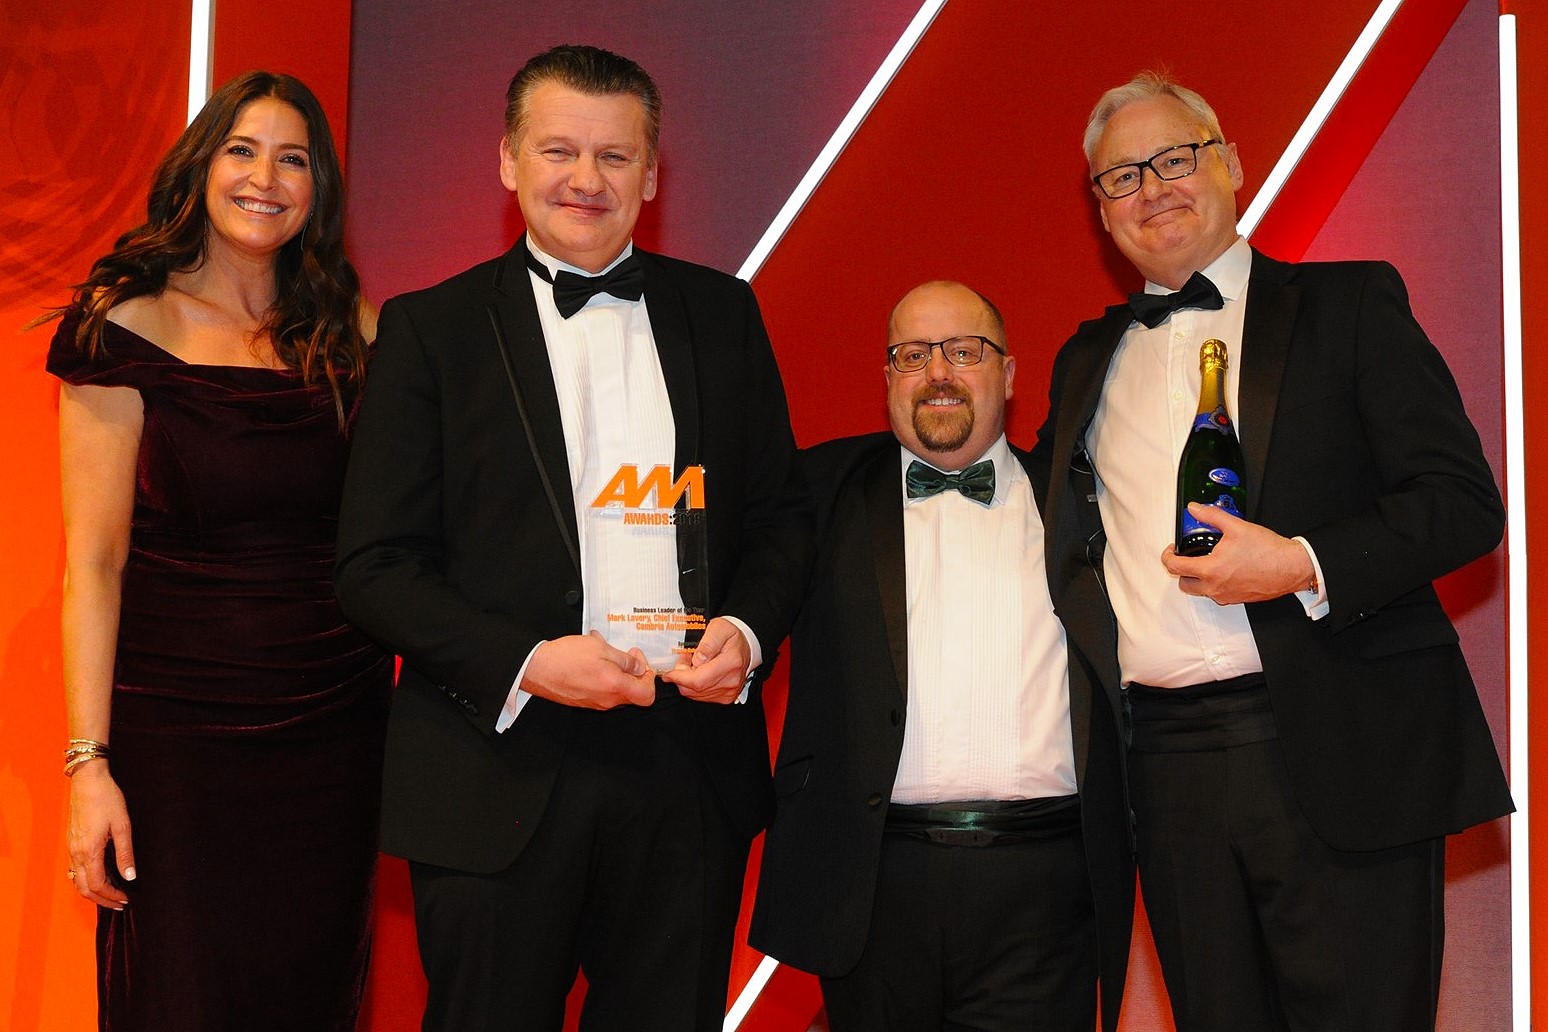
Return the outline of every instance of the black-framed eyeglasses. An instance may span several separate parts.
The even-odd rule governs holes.
[[[911,341],[890,345],[887,349],[888,360],[893,369],[901,373],[917,372],[928,365],[932,350],[939,348],[945,360],[953,366],[966,367],[976,365],[982,361],[987,346],[1002,355],[1007,354],[1004,347],[980,335],[960,335],[939,342]]]
[[[1182,144],[1162,150],[1145,161],[1114,166],[1092,177],[1091,181],[1110,199],[1120,199],[1138,191],[1142,185],[1144,171],[1148,168],[1161,180],[1170,181],[1187,177],[1197,170],[1197,153],[1200,148],[1221,144],[1221,139],[1210,139],[1202,142]]]

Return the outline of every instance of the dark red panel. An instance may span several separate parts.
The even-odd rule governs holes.
[[[245,71],[259,69],[290,74],[300,78],[316,94],[325,111],[342,161],[346,157],[349,96],[351,9],[349,1],[320,3],[311,0],[218,0],[214,3],[215,37],[212,89]]]
[[[1407,0],[1399,8],[1275,200],[1274,205],[1253,233],[1254,245],[1283,260],[1298,260],[1368,156],[1370,150],[1421,74],[1464,6],[1464,0]],[[1499,137],[1496,122],[1490,144]],[[1462,124],[1476,123],[1476,118],[1466,118]]]
[[[1006,315],[1012,345],[1022,353],[1011,416],[1012,439],[1027,442],[1044,412],[1048,362],[1076,324],[1139,283],[1100,230],[1079,147],[1087,116],[1102,91],[1146,67],[1163,66],[1213,100],[1229,138],[1237,142],[1248,180],[1242,203],[1250,200],[1377,5],[1372,1],[1325,0],[1295,4],[1194,4],[1169,6],[1152,17],[1094,19],[1088,6],[989,2],[949,3],[755,281],[790,389],[798,437],[803,443],[883,427],[881,346],[888,309],[908,288],[930,277],[960,278],[993,298]]]
[[[1548,169],[1548,5],[1511,0],[1503,5],[1516,16],[1519,49],[1521,197],[1525,420],[1527,543],[1530,567],[1526,598],[1534,632],[1527,657],[1530,669],[1540,674],[1548,668],[1548,600],[1548,469],[1540,458],[1548,453],[1548,249],[1548,194],[1542,187],[1543,170]],[[1540,828],[1533,838],[1530,861],[1531,883],[1536,886],[1531,905],[1532,943],[1532,1015],[1535,1026],[1548,1025],[1548,890],[1548,836]],[[1530,737],[1531,792],[1538,800],[1548,799],[1548,722],[1538,702]],[[1548,812],[1539,804],[1536,813]]]
[[[523,228],[518,211],[497,178],[497,147],[503,132],[504,93],[511,76],[530,55],[555,44],[578,42],[604,46],[635,59],[656,78],[664,95],[662,163],[658,198],[646,206],[637,236],[642,245],[735,272],[912,16],[918,0],[808,0],[799,4],[686,0],[646,5],[610,0],[549,4],[462,0],[454,5],[408,0],[358,0],[355,9],[352,166],[349,189],[351,243],[369,293],[377,300],[434,282],[508,248]]]

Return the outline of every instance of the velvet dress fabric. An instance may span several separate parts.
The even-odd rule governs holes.
[[[348,447],[327,388],[305,387],[296,373],[260,368],[190,365],[114,323],[105,326],[105,355],[90,361],[72,343],[78,317],[72,313],[58,327],[46,367],[69,384],[136,388],[145,402],[130,547],[124,578],[112,702],[110,770],[127,798],[137,873],[125,911],[98,910],[99,1028],[112,1031],[351,1030],[356,1025],[365,976],[379,809],[382,746],[391,674],[391,659],[343,620],[331,581],[337,512]]]

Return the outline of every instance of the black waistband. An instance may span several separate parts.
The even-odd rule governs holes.
[[[1179,688],[1160,688],[1134,683],[1125,688],[1124,697],[1132,732],[1131,749],[1140,752],[1185,752],[1228,748],[1277,738],[1267,685],[1262,674],[1254,674]]]
[[[1004,801],[987,800],[928,804],[892,804],[887,811],[886,831],[949,845],[985,846],[1058,837],[1078,829],[1080,825],[1079,796],[1070,796]]]

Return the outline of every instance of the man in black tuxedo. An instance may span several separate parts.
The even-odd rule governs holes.
[[[428,289],[389,300],[358,424],[341,517],[337,589],[350,618],[404,658],[388,734],[382,847],[410,861],[420,948],[429,987],[425,1029],[560,1029],[566,995],[580,968],[590,982],[581,1028],[677,1031],[721,1028],[746,850],[773,810],[758,681],[799,600],[810,522],[782,388],[751,288],[730,276],[632,247],[636,216],[656,190],[660,98],[654,83],[636,63],[593,47],[563,46],[534,57],[511,81],[499,173],[520,204],[528,234],[508,253]]]
[[[1086,154],[1103,225],[1146,281],[1146,293],[1081,326],[1058,356],[1037,453],[1052,463],[1048,521],[1056,552],[1055,603],[1088,554],[1103,566],[1119,630],[1118,655],[1132,730],[1129,767],[1143,894],[1179,1032],[1307,1029],[1394,1032],[1434,1027],[1443,931],[1444,836],[1510,811],[1510,798],[1474,686],[1431,581],[1490,551],[1502,536],[1503,510],[1494,480],[1445,363],[1413,318],[1400,276],[1384,262],[1282,264],[1252,250],[1235,232],[1241,167],[1212,110],[1198,95],[1149,72],[1103,96],[1086,131]],[[1247,497],[1243,518],[1194,503],[1190,513],[1221,531],[1212,555],[1175,555],[1177,461],[1199,397],[1199,345],[1222,339],[1230,355],[1226,397],[1242,439]]]
[[[1123,785],[1111,624],[1094,574],[1073,587],[1056,617],[1044,571],[1043,528],[1026,455],[1008,446],[1003,428],[1015,370],[1000,314],[984,297],[958,283],[930,282],[908,293],[891,313],[886,391],[892,432],[831,441],[802,454],[819,513],[816,566],[792,639],[791,691],[775,773],[777,814],[766,841],[750,942],[761,951],[819,976],[833,1032],[963,1029],[1068,1032],[1094,1028],[1100,972],[1103,1024],[1112,1031],[1118,1020],[1133,907],[1133,862]],[[1066,647],[1061,618],[1101,645],[1091,656]]]

